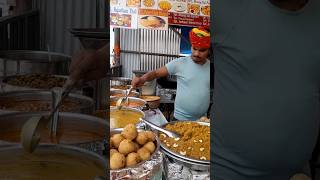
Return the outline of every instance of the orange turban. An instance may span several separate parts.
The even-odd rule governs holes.
[[[201,48],[205,48],[209,49],[210,47],[210,33],[207,29],[206,27],[200,27],[198,28],[194,28],[189,32],[189,36],[191,44],[194,47]]]

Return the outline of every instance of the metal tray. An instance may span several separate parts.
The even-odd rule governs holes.
[[[175,152],[174,152],[168,148],[160,141],[160,146],[164,153],[170,157],[171,157],[176,160],[186,163],[189,163],[191,165],[208,166],[210,166],[210,161],[208,160],[202,160],[196,159],[181,155]],[[201,125],[210,126],[210,123],[194,121],[183,121],[186,122],[193,122],[197,123]],[[166,125],[170,124],[174,124],[180,121],[176,121],[172,122],[169,122],[161,126],[163,129]],[[160,131],[158,134],[159,135]]]
[[[156,142],[157,142],[155,151],[151,155],[149,160],[143,161],[132,167],[129,167],[117,170],[110,170],[110,179],[114,180],[119,179],[160,179],[159,176],[160,174],[160,178],[163,170],[163,155],[160,151],[160,147],[159,145],[160,141],[156,135]],[[119,133],[124,129],[122,128],[117,128],[119,129],[112,129],[110,133],[112,134]],[[138,132],[140,132],[144,129],[138,129]]]
[[[150,157],[151,160],[152,158],[156,153],[157,152],[159,151],[160,147],[160,141],[157,135],[154,132],[156,139],[156,148],[155,150]],[[123,128],[118,128],[114,129],[111,129],[110,132],[110,139],[112,135],[116,134],[120,134],[123,130]],[[146,161],[143,161],[139,163],[135,166],[121,169],[119,170],[123,171],[121,170],[125,171],[129,169],[131,169],[137,167],[138,167],[146,162],[148,160],[144,160]],[[145,131],[147,130],[141,129],[137,129],[138,132]],[[110,170],[110,173],[114,171],[120,171],[118,170]],[[110,142],[109,140],[108,142]]]
[[[197,162],[189,161],[184,158],[179,157],[175,155],[168,151],[167,151],[161,147],[161,151],[167,156],[171,158],[173,161],[177,163],[187,167],[193,170],[202,171],[209,171],[210,169],[210,164],[205,164]]]

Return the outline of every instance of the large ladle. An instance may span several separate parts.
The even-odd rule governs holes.
[[[152,128],[157,130],[163,133],[172,138],[177,138],[181,136],[171,131],[169,131],[158,126],[153,123],[142,118],[140,118],[140,122],[141,121],[147,124],[148,125]]]
[[[40,140],[40,136],[37,132],[37,129],[40,123],[46,117],[40,116],[34,116],[27,120],[23,126],[21,131],[20,138],[22,145],[25,151],[32,153],[38,145]],[[48,126],[49,126],[50,134],[51,137],[55,137],[57,133],[57,131],[58,117],[56,113],[59,108],[62,104],[65,99],[72,90],[75,84],[74,82],[68,79],[67,81],[62,88],[60,96],[57,98],[58,100],[57,104],[55,104],[53,109],[49,115],[47,119],[49,119],[50,120]]]

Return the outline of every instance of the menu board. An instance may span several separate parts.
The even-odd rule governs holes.
[[[140,28],[162,30],[168,30],[168,25],[189,26],[195,27],[196,26],[210,26],[210,0],[110,0],[110,25],[114,27],[127,28]]]
[[[139,9],[139,17],[138,28],[150,29],[163,30],[167,30],[168,28],[168,12],[166,11],[154,9]]]
[[[165,0],[165,1],[170,3],[171,4],[166,6],[171,7],[169,10],[169,24],[175,25],[190,26],[209,26],[210,20],[210,1],[208,0],[168,0],[170,1]]]
[[[125,7],[121,6],[111,6],[110,9],[110,26],[114,27],[123,28],[127,28],[136,29],[138,24],[137,22],[138,14],[138,8]]]
[[[189,26],[193,27],[204,26],[210,26],[210,17],[206,16],[193,15],[189,14],[179,13],[173,13],[169,12],[168,21],[169,24],[172,25]]]
[[[140,0],[110,0],[110,26],[114,27],[136,29],[138,26],[138,9],[140,6]]]

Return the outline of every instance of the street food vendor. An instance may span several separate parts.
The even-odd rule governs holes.
[[[154,80],[155,78],[165,77],[169,75],[173,75],[177,76],[177,92],[175,101],[174,116],[175,120],[198,120],[201,116],[205,116],[209,106],[210,100],[210,63],[208,59],[209,55],[210,43],[210,31],[206,28],[201,27],[197,28],[193,28],[189,33],[189,36],[192,47],[191,48],[192,53],[191,56],[178,58],[170,62],[163,67],[147,73],[140,77],[135,77],[132,81],[132,87],[138,87],[142,86],[145,82]]]

